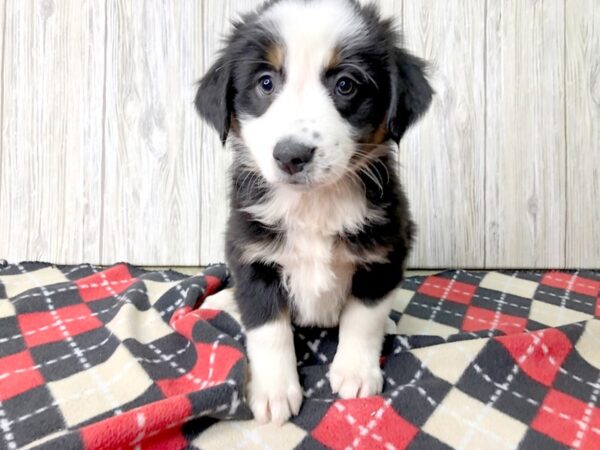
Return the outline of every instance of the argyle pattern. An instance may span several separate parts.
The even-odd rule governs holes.
[[[245,401],[244,390],[248,375],[243,332],[235,305],[218,291],[229,282],[226,266],[213,265],[193,277],[170,271],[146,271],[124,263],[105,268],[90,265],[58,266],[42,263],[22,263],[0,267],[0,449],[35,448],[167,448],[229,449],[233,448],[312,449],[587,449],[600,449],[600,271],[500,271],[484,272],[448,271],[430,276],[408,277],[396,293],[381,360],[385,381],[383,394],[364,399],[340,400],[331,391],[326,374],[337,347],[337,329],[299,328],[295,330],[296,355],[305,398],[300,414],[283,427],[256,424]]]

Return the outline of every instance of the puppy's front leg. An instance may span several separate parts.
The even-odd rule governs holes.
[[[349,298],[342,312],[339,329],[339,342],[337,351],[330,368],[329,377],[332,390],[344,398],[367,397],[381,392],[383,385],[383,379],[379,363],[380,354],[382,346],[386,321],[391,307],[391,295],[388,295],[375,304],[369,304],[353,296]]]
[[[260,422],[270,421],[280,424],[284,423],[290,416],[298,414],[302,401],[302,390],[299,383],[294,346],[289,314],[283,312],[277,319],[247,332],[247,347],[250,364],[250,382],[248,388],[249,402],[256,419]]]
[[[263,423],[270,421],[281,424],[288,420],[292,414],[298,414],[303,398],[298,375],[291,323],[287,305],[286,294],[281,285],[279,274],[275,267],[255,263],[248,266],[240,266],[236,272],[236,298],[246,330],[246,345],[249,359],[250,379],[248,386],[248,398],[251,410],[258,421]]]

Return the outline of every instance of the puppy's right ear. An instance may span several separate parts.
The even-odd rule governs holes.
[[[195,99],[195,105],[197,110],[201,117],[214,127],[219,134],[222,143],[225,144],[229,131],[231,123],[231,116],[233,112],[233,96],[231,82],[231,67],[226,54],[222,54],[214,64],[200,81],[198,90]]]

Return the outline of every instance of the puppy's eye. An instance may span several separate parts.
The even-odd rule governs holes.
[[[342,96],[349,96],[353,94],[356,90],[356,84],[353,80],[348,77],[342,77],[337,80],[336,85],[336,93]]]
[[[260,91],[261,92],[266,95],[269,95],[274,91],[275,87],[275,83],[272,76],[268,74],[264,74],[266,75],[261,76],[258,83],[258,87]]]

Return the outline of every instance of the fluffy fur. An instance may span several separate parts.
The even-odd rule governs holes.
[[[254,414],[260,420],[282,422],[298,411],[301,393],[295,364],[291,324],[329,326],[340,325],[340,345],[329,376],[332,388],[344,398],[371,395],[382,390],[382,379],[378,364],[385,320],[390,308],[389,294],[402,280],[403,265],[410,248],[413,231],[406,200],[395,174],[393,148],[405,131],[427,110],[433,93],[423,73],[423,63],[398,47],[399,39],[390,21],[381,19],[375,6],[362,6],[354,0],[270,0],[257,12],[244,16],[235,26],[219,58],[201,81],[195,103],[200,114],[218,131],[223,143],[229,143],[234,155],[231,176],[231,210],[226,239],[226,255],[236,283],[235,298],[248,333],[247,345],[252,376],[248,394]],[[284,147],[286,160],[279,158]]]

